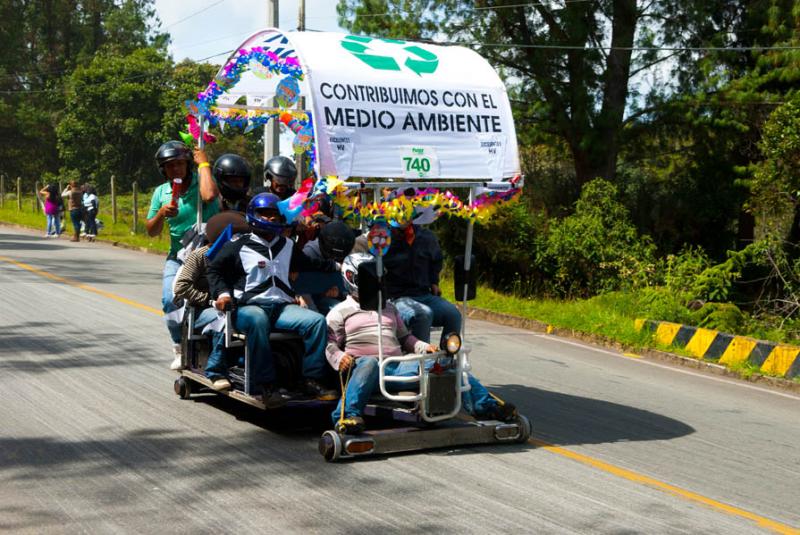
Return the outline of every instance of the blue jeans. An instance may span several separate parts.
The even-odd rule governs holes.
[[[174,297],[172,291],[173,282],[181,263],[174,259],[168,257],[165,263],[162,276],[162,310],[166,315],[179,309],[173,302]],[[165,322],[172,340],[174,344],[181,344],[181,323],[170,319],[165,318]]]
[[[326,365],[325,348],[327,340],[327,325],[323,316],[317,313],[293,304],[277,303],[249,305],[237,309],[235,325],[237,330],[245,333],[247,348],[250,356],[251,390],[261,384],[269,384],[274,382],[276,378],[275,370],[269,342],[269,335],[272,329],[296,332],[302,337],[305,350],[302,366],[303,377],[320,380],[324,377]]]
[[[468,380],[471,390],[462,394],[462,406],[465,411],[472,415],[481,414],[487,412],[489,408],[497,404],[496,400],[492,398],[488,391],[473,375],[468,373]]]
[[[76,237],[78,236],[82,219],[82,209],[74,209],[70,211],[70,217],[74,232]]]
[[[392,300],[404,322],[415,337],[426,342],[430,343],[430,331],[432,326],[439,326],[443,327],[442,337],[453,332],[461,334],[461,314],[456,306],[443,298],[429,294],[412,297],[401,297]]]
[[[354,367],[351,373],[346,389],[345,418],[363,415],[364,409],[372,395],[379,387],[379,366],[377,357],[361,357],[355,359]],[[390,376],[403,376],[416,375],[418,371],[418,362],[391,363],[386,366],[385,375]],[[332,420],[335,426],[339,419],[342,408],[342,400],[340,400],[332,414]]]
[[[46,235],[60,235],[60,226],[59,221],[57,215],[52,215],[46,214]]]
[[[96,236],[97,234],[97,229],[96,218],[97,212],[94,210],[87,210],[85,216],[86,214],[86,226],[85,228],[87,235]]]
[[[205,371],[206,377],[212,380],[227,376],[228,367],[225,358],[225,332],[211,332],[211,350],[206,364]],[[195,319],[195,330],[202,331],[202,328],[217,319],[217,312],[215,308],[211,307],[203,310]]]
[[[357,358],[346,389],[345,418],[363,415],[364,408],[372,395],[379,386],[379,372],[378,359],[371,357]],[[497,404],[496,400],[492,398],[487,389],[472,375],[468,373],[468,379],[471,390],[462,394],[462,409],[473,415],[485,413],[491,407]],[[390,363],[386,368],[386,376],[409,376],[418,374],[418,366],[416,362]],[[332,420],[335,426],[340,417],[342,404],[341,399],[332,414]],[[434,360],[427,360],[425,366],[427,370],[434,364]]]

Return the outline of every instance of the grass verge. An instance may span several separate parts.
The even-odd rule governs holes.
[[[117,196],[117,223],[113,223],[110,196],[101,196],[99,200],[100,208],[98,219],[103,222],[104,228],[99,231],[98,240],[114,242],[137,248],[166,253],[169,249],[169,238],[166,228],[162,231],[161,235],[154,237],[147,236],[144,226],[146,219],[150,196],[147,192],[140,194],[137,210],[138,218],[136,233],[133,228],[133,210],[132,195]],[[4,203],[0,210],[0,222],[9,223],[40,230],[44,236],[46,225],[45,212],[35,210],[35,198],[31,195],[23,197],[21,210],[19,209],[15,198],[6,198]],[[67,212],[61,227],[67,226],[63,232],[72,233],[72,225]]]
[[[652,332],[635,330],[634,320],[639,318],[660,319],[648,317],[648,295],[640,292],[614,292],[582,300],[558,300],[527,298],[504,294],[479,284],[476,299],[470,302],[470,306],[493,312],[541,322],[556,328],[576,332],[604,343],[619,345],[629,351],[654,350],[663,351],[696,360],[713,363],[717,361],[697,358],[683,348],[661,344],[656,341]],[[755,375],[775,375],[762,372],[759,367],[747,362],[729,369],[746,380]],[[453,280],[442,280],[443,296],[453,301]],[[800,384],[800,376],[792,380]]]

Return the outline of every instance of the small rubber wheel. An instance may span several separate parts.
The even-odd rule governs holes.
[[[520,428],[520,434],[516,441],[518,443],[524,443],[528,441],[531,436],[532,432],[532,426],[529,420],[525,415],[519,414],[517,417],[517,422]]]
[[[189,399],[191,395],[191,382],[182,376],[176,379],[174,383],[174,390],[177,395],[182,399]]]
[[[328,430],[323,433],[319,440],[318,447],[320,454],[329,462],[334,462],[339,459],[342,451],[342,444],[341,437],[335,431]]]

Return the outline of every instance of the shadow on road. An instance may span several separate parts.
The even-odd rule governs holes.
[[[530,418],[534,429],[534,436],[556,445],[572,445],[609,443],[627,441],[643,441],[672,439],[688,435],[696,431],[692,427],[677,420],[642,409],[601,400],[548,391],[522,385],[501,385],[492,387],[492,391],[502,398],[513,402],[521,412]]]
[[[91,329],[81,330],[66,327],[64,323],[52,322],[29,321],[3,326],[0,335],[0,371],[41,374],[67,369],[99,368],[128,365],[132,362],[143,363],[163,361],[163,358],[141,346],[134,337],[122,335],[118,332],[96,331]],[[113,340],[113,351],[109,351],[109,340]]]
[[[9,252],[17,250],[55,250],[68,248],[66,245],[60,244],[60,240],[56,239],[48,239],[41,236],[37,236],[26,234],[8,234],[0,232],[0,251]]]

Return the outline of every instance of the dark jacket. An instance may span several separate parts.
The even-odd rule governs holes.
[[[391,246],[384,259],[384,263],[387,273],[385,279],[387,293],[389,298],[410,297],[431,294],[431,285],[439,283],[439,276],[443,263],[443,257],[441,249],[435,234],[429,230],[415,225],[415,237],[413,243],[409,246],[402,232],[393,232]]]

